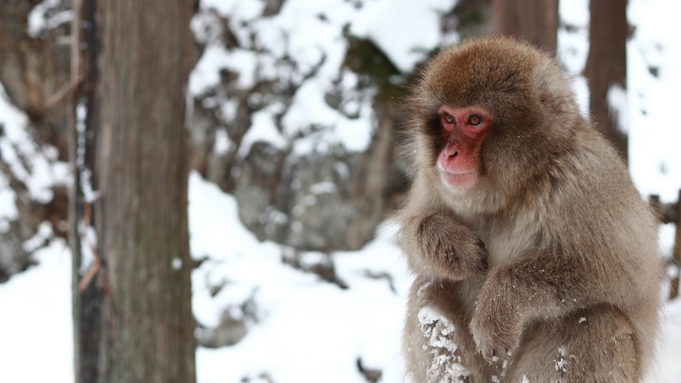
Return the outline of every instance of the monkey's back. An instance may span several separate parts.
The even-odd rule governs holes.
[[[546,221],[542,230],[546,239],[545,245],[565,254],[581,258],[593,268],[610,303],[622,310],[635,328],[642,362],[647,363],[653,355],[659,320],[661,301],[660,289],[664,271],[658,244],[658,222],[650,206],[636,189],[620,156],[602,135],[588,126],[575,137],[576,148],[554,173],[548,175],[551,191],[547,199]],[[573,174],[572,180],[568,180],[565,174]]]

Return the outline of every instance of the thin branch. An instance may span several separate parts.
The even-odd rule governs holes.
[[[48,98],[45,102],[45,107],[49,108],[56,104],[70,92],[74,88],[81,82],[78,78],[73,78],[72,80],[66,83],[54,94]]]

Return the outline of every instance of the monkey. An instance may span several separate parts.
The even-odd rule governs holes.
[[[394,218],[398,225],[396,240],[414,277],[408,300],[402,342],[406,382],[422,383],[463,382],[467,383],[640,382],[653,361],[661,307],[662,261],[658,251],[657,224],[654,213],[636,189],[620,154],[579,110],[566,76],[551,55],[514,38],[496,36],[466,41],[440,51],[426,63],[405,98],[405,125],[412,165],[412,185]]]

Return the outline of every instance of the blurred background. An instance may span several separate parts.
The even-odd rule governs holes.
[[[584,115],[594,120],[627,160],[637,188],[659,209],[661,254],[668,260],[669,284],[659,362],[647,382],[681,383],[681,305],[677,300],[681,234],[677,229],[681,183],[681,123],[669,113],[679,108],[674,95],[681,86],[681,5],[672,0],[323,0],[156,0],[1,0],[0,9],[0,380],[4,382],[364,382],[401,382],[399,339],[409,278],[391,238],[390,214],[401,204],[409,185],[408,165],[400,155],[403,95],[421,65],[440,49],[466,39],[497,33],[518,36],[553,54],[571,80]]]

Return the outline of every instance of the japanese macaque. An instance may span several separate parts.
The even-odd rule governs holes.
[[[514,39],[495,37],[467,42],[440,52],[423,70],[407,103],[408,112],[407,133],[412,138],[413,184],[406,201],[396,218],[401,226],[396,238],[415,277],[410,295],[403,339],[407,382],[524,383],[575,382],[639,382],[653,359],[661,300],[662,260],[658,254],[656,217],[635,188],[619,155],[580,113],[567,80],[550,56]]]

